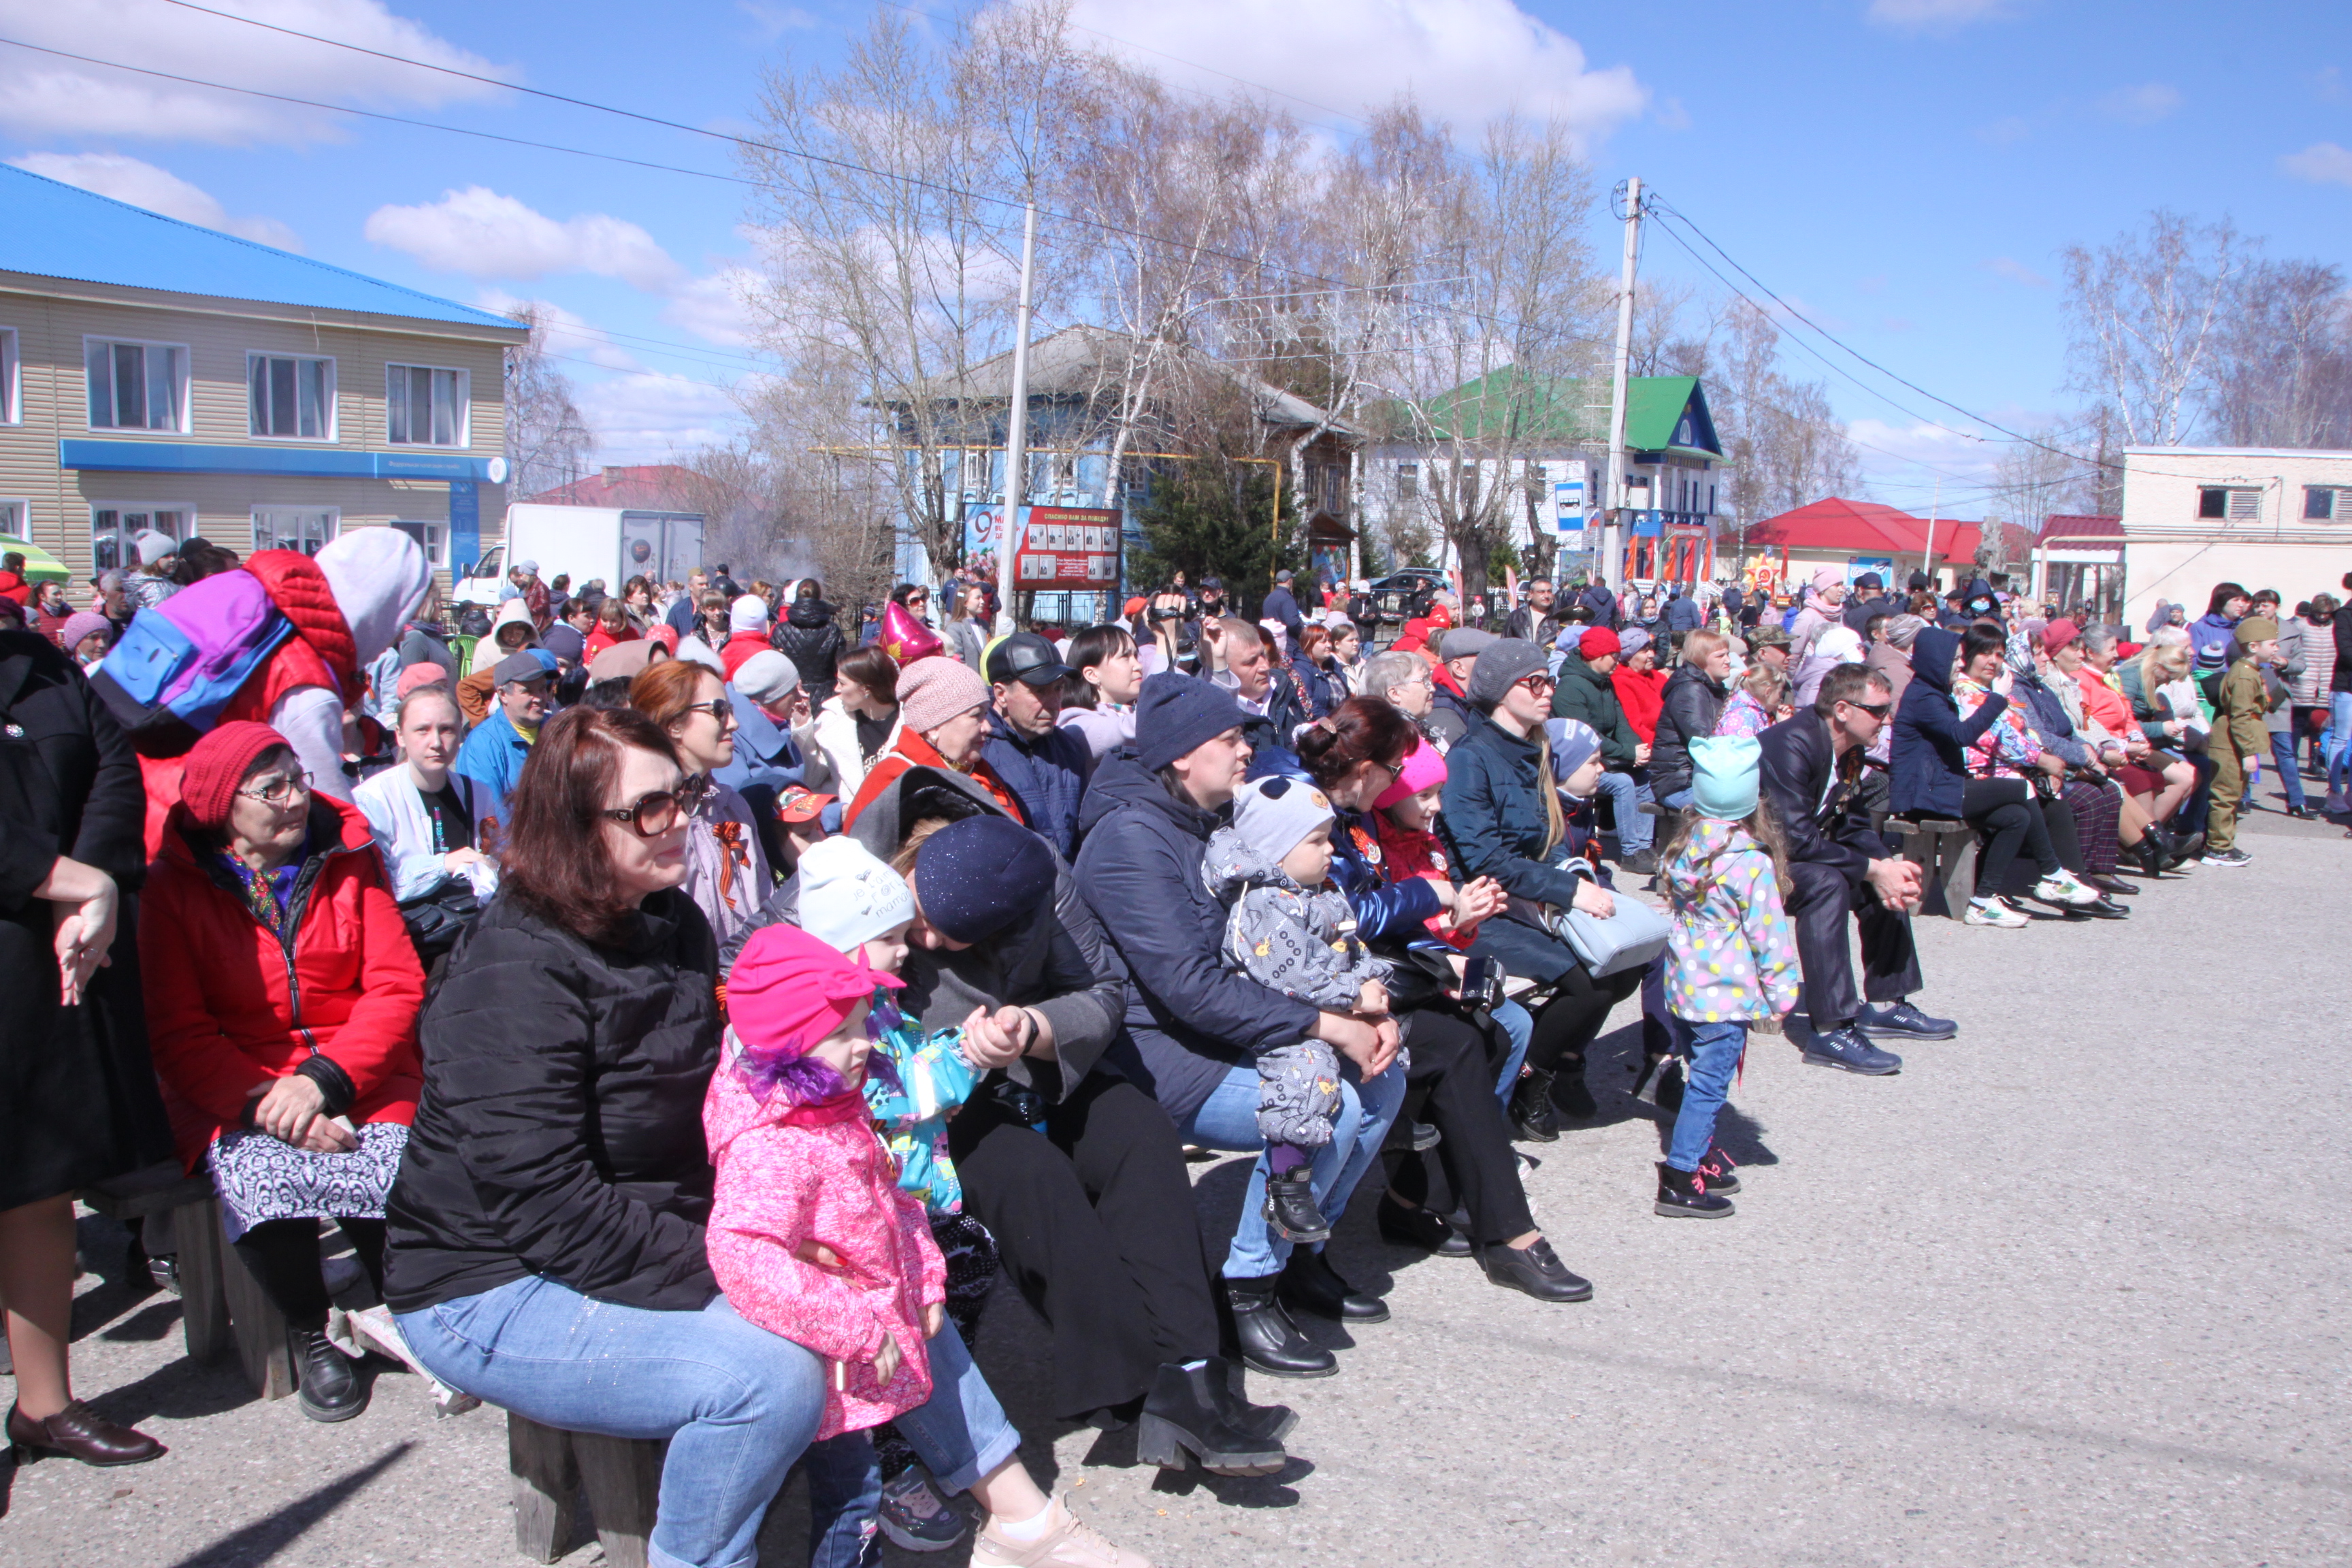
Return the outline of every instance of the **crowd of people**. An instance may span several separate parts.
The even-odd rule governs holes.
[[[1911,921],[1942,889],[1898,845],[1914,825],[1978,839],[1970,926],[2125,918],[2140,882],[2249,861],[2236,832],[2268,761],[2301,816],[2305,746],[2341,813],[2352,705],[2352,625],[2325,594],[2295,606],[2223,583],[2200,618],[2166,605],[2138,635],[1970,581],[1945,599],[1824,572],[1789,604],[1732,589],[1653,598],[1538,582],[1492,627],[1442,595],[1379,647],[1337,588],[1279,575],[1255,621],[1180,574],[1101,626],[995,633],[985,584],[902,584],[868,636],[845,632],[820,583],[549,584],[518,562],[508,603],[475,633],[444,625],[423,553],[396,530],[352,529],[311,555],[142,538],[136,583],[105,573],[83,611],[0,575],[0,882],[18,1024],[0,1048],[0,1278],[17,1388],[6,1431],[16,1453],[129,1465],[164,1449],[73,1396],[68,1363],[76,1194],[207,1178],[232,1248],[286,1321],[304,1415],[351,1420],[371,1399],[354,1344],[385,1347],[455,1408],[484,1399],[552,1426],[670,1443],[651,1553],[662,1564],[740,1565],[786,1474],[807,1467],[814,1563],[872,1562],[877,1536],[998,1564],[1136,1564],[1037,1484],[971,1345],[1000,1277],[1037,1310],[1052,1349],[1036,1371],[1055,1417],[1133,1432],[1140,1463],[1246,1476],[1280,1470],[1297,1415],[1247,1382],[1339,1370],[1301,1317],[1369,1325],[1391,1312],[1327,1252],[1350,1203],[1370,1201],[1380,1236],[1547,1303],[1591,1299],[1530,1212],[1525,1152],[1595,1114],[1592,1048],[1616,1005],[1639,998],[1639,1089],[1664,1111],[1652,1211],[1664,1217],[1728,1218],[1741,1182],[1715,1127],[1752,1031],[1790,1034],[1810,1063],[1879,1077],[1958,1024],[1927,1014]],[[1255,1155],[1223,1257],[1208,1256],[1187,1149]],[[331,1278],[320,1246],[330,1222],[356,1268]]]

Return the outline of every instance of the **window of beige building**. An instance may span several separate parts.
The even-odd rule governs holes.
[[[89,425],[92,428],[184,433],[187,428],[189,351],[185,345],[85,338]]]
[[[334,538],[339,529],[339,510],[332,508],[256,508],[252,515],[253,549],[257,551],[274,549],[294,550],[314,557],[324,543]]]
[[[134,536],[143,531],[156,531],[178,542],[190,538],[194,507],[171,504],[97,502],[91,508],[93,570],[127,569],[135,564]]]
[[[259,439],[335,440],[334,360],[327,358],[247,354],[249,391],[249,434]]]
[[[390,444],[461,447],[469,445],[469,374],[467,371],[425,366],[393,364],[386,368],[387,439]]]

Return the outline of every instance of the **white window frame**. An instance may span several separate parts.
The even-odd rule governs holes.
[[[338,366],[334,356],[248,349],[247,355],[246,399],[249,439],[281,444],[310,445],[331,445],[338,441]],[[276,436],[255,427],[255,412],[253,406],[253,379],[257,363],[276,359],[322,363],[325,367],[321,403],[324,413],[324,433],[318,436]],[[297,424],[299,427],[299,384]]]
[[[384,525],[401,530],[417,542],[426,555],[428,565],[437,570],[447,568],[451,526],[446,519],[392,519]]]
[[[384,427],[386,444],[444,450],[459,450],[470,447],[470,371],[458,367],[398,362],[386,363],[384,390],[385,401]],[[419,371],[454,375],[454,398],[458,420],[457,437],[452,444],[396,438],[392,435],[394,397],[392,389],[394,372],[410,373]],[[404,386],[403,402],[406,399]]]
[[[21,542],[30,542],[29,498],[0,496],[0,537]]]
[[[89,526],[94,572],[111,569],[136,570],[120,557],[129,554],[127,545],[131,535],[145,530],[117,523],[114,532],[118,542],[118,560],[111,568],[99,561],[99,518],[104,512],[141,514],[152,520],[156,513],[175,513],[182,519],[177,531],[163,530],[180,543],[195,534],[197,510],[194,503],[175,500],[152,501],[140,500],[94,500],[89,502]],[[152,521],[144,527],[152,528]]]
[[[184,436],[191,432],[193,420],[192,400],[193,384],[192,351],[187,343],[89,334],[82,335],[84,369],[83,415],[89,429],[121,436]],[[91,419],[89,361],[92,345],[104,344],[110,350],[116,347],[136,347],[145,351],[166,350],[181,355],[178,394],[178,423],[173,426],[100,425]],[[110,365],[110,388],[113,378]],[[119,407],[119,394],[114,400]]]
[[[18,332],[14,327],[0,327],[0,425],[19,425],[23,419],[21,402],[21,367]]]
[[[270,525],[268,542],[265,543],[262,531],[264,517],[276,513],[323,514],[324,530],[319,542],[321,547],[337,537],[341,530],[341,509],[335,506],[303,504],[272,503],[254,506],[250,510],[251,541],[254,550],[289,548],[301,549],[299,531],[294,543],[289,545],[282,542],[282,536],[274,522]],[[306,550],[303,553],[315,556],[316,550]]]

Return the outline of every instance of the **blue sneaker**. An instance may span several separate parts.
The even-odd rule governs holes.
[[[1865,1076],[1887,1076],[1900,1072],[1902,1062],[1898,1056],[1877,1048],[1858,1028],[1849,1026],[1832,1031],[1811,1035],[1803,1048],[1802,1059],[1809,1064],[1840,1068]]]
[[[916,1463],[884,1485],[878,1521],[883,1534],[902,1550],[925,1554],[948,1550],[959,1543],[970,1530],[970,1521],[940,1490],[926,1468]]]
[[[1866,1007],[1854,1026],[1869,1036],[1887,1035],[1923,1040],[1945,1040],[1956,1037],[1957,1022],[1926,1016],[1906,999],[1885,1008]]]

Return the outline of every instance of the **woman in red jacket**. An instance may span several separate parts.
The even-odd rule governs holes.
[[[303,1413],[322,1422],[347,1419],[365,1409],[368,1393],[324,1332],[330,1302],[319,1262],[320,1219],[334,1217],[381,1289],[384,1205],[401,1161],[421,1079],[415,1027],[425,981],[362,814],[314,791],[289,743],[268,725],[236,721],[215,729],[190,752],[162,852],[150,870],[139,933],[152,1051],[184,1161],[209,1169],[230,1237],[287,1321]]]

